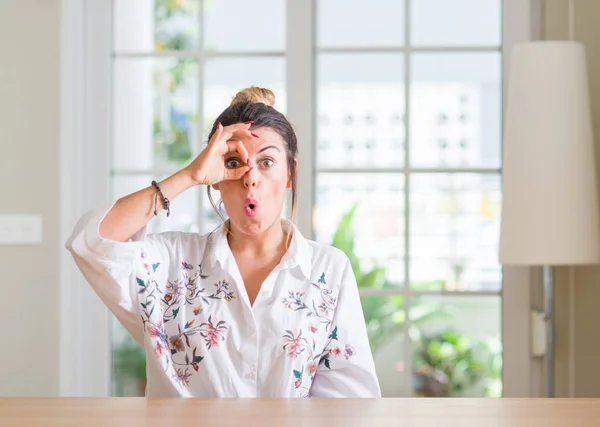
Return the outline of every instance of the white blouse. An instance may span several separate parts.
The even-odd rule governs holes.
[[[285,231],[293,228],[293,236],[288,250],[277,267],[266,278],[253,305],[249,301],[242,278],[226,239],[223,226],[208,234],[173,232],[146,235],[144,228],[128,242],[116,242],[99,236],[99,224],[112,205],[88,213],[81,218],[66,245],[84,276],[105,304],[133,337],[147,352],[147,397],[381,397],[355,278],[346,254],[336,248],[305,239],[292,223],[282,220]]]

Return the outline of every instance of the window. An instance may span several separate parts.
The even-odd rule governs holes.
[[[501,317],[500,294],[502,278],[496,250],[499,237],[501,125],[501,2],[497,0],[403,0],[373,0],[367,8],[362,0],[318,0],[317,4],[316,69],[316,197],[314,223],[317,240],[335,242],[361,262],[355,270],[363,296],[362,302],[384,396],[497,396],[501,394]],[[344,217],[353,221],[353,230],[345,229]]]
[[[310,51],[285,42],[296,36],[289,2],[281,0],[182,0],[112,0],[111,195],[113,199],[147,186],[152,179],[162,179],[188,163],[202,148],[212,122],[238,90],[252,84],[269,87],[277,94],[276,108],[285,113],[296,102],[297,82],[289,80],[289,64],[305,61],[314,65],[311,73],[294,77],[310,83],[309,105],[303,113],[312,118],[313,127],[298,131],[315,137],[301,139],[300,151],[313,153],[300,164],[312,181],[299,184],[312,187],[311,226],[302,233],[345,250],[354,264],[382,390],[385,396],[499,396],[502,392],[502,272],[497,260],[500,206],[502,79],[502,6],[500,0],[307,0],[305,6],[314,8],[305,37],[312,37]],[[112,322],[112,393],[116,395],[143,395],[144,355],[116,322]],[[150,231],[173,229],[203,232],[211,231],[219,222],[203,191],[189,191],[174,200],[171,218],[160,217],[151,222]]]

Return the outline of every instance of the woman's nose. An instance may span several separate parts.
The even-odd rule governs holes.
[[[258,175],[254,168],[253,166],[253,168],[243,175],[243,179],[244,185],[247,188],[253,188],[257,186],[258,182]]]

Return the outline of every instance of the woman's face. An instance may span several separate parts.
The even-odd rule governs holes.
[[[291,186],[291,177],[288,167],[285,143],[282,137],[272,129],[263,127],[251,130],[258,138],[251,139],[240,139],[248,152],[251,168],[241,179],[224,181],[214,185],[215,189],[219,190],[226,210],[233,226],[238,230],[246,234],[257,234],[269,228],[274,222],[280,218],[286,190]],[[234,169],[245,165],[247,159],[242,159],[238,152],[230,152],[225,157],[225,167]]]

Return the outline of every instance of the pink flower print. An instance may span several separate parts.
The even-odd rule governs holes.
[[[331,349],[331,353],[335,356],[337,356],[341,355],[342,351],[340,348],[341,347],[337,347],[332,350]]]
[[[316,326],[311,323],[309,324],[310,330],[312,333],[316,333],[318,330],[318,326]]]
[[[182,267],[180,267],[184,270],[189,270],[193,269],[192,265],[191,265],[188,263],[184,261],[182,263]]]
[[[150,264],[149,264],[145,262],[144,261],[143,266],[144,268],[147,273],[151,272],[150,271]]]
[[[162,344],[162,342],[157,342],[155,348],[154,347],[154,352],[157,358],[159,358],[164,355],[168,354],[168,350],[167,347]]]
[[[215,326],[212,321],[212,316],[209,316],[208,322],[200,326],[206,329],[200,332],[205,339],[208,349],[212,348],[214,346],[218,346],[220,341],[225,341],[224,332],[228,329],[224,321],[219,321]]]
[[[286,350],[288,357],[293,359],[297,357],[302,351],[302,346],[301,341],[302,339],[300,330],[299,334],[296,328],[294,331],[287,330],[283,338],[284,344],[283,348]]]
[[[346,345],[345,348],[345,357],[347,360],[351,357],[355,355],[355,349],[349,345]]]
[[[165,342],[166,342],[167,338],[165,333],[162,329],[162,325],[159,324],[155,326],[155,325],[150,324],[147,328],[147,330],[150,336],[155,338],[159,338],[160,341]]]
[[[184,372],[183,368],[179,368],[176,373],[173,377],[176,381],[180,383],[180,385],[185,387],[189,385],[189,378],[192,374],[187,371],[187,368]]]

